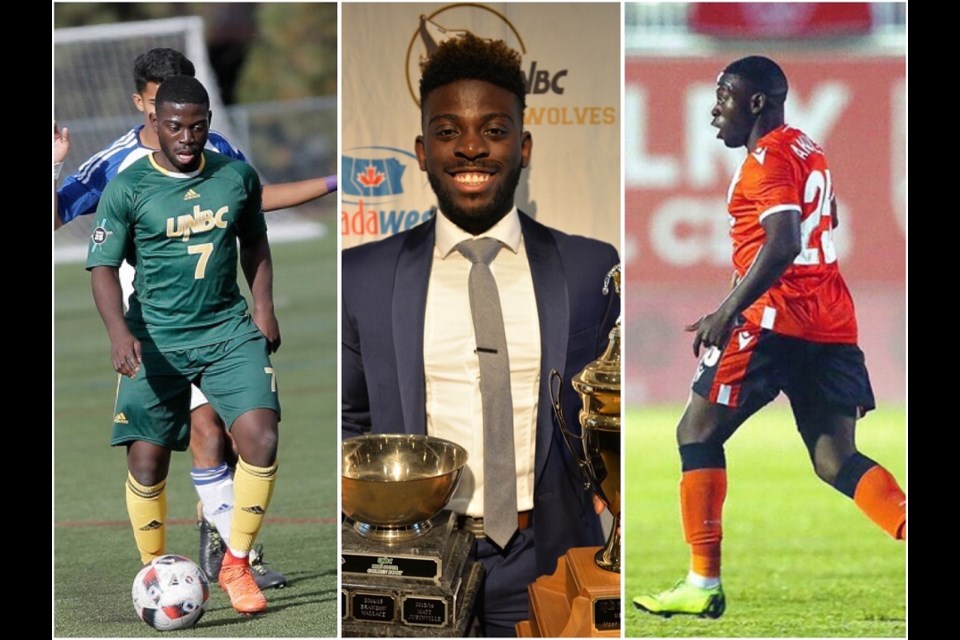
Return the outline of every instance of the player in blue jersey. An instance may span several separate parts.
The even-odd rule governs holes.
[[[159,138],[149,125],[150,114],[155,112],[155,98],[157,89],[166,78],[176,75],[195,75],[195,69],[191,61],[173,49],[158,48],[141,55],[134,62],[136,91],[132,96],[134,104],[144,117],[144,123],[134,128],[83,163],[76,173],[66,178],[57,191],[54,225],[58,227],[80,216],[94,212],[107,182],[134,161],[159,149]],[[302,181],[263,186],[263,210],[267,211],[296,206],[328,194],[338,189],[336,175]],[[246,162],[246,157],[223,136],[212,130],[206,148]],[[63,162],[69,150],[69,141],[58,140],[58,132],[55,127],[56,162]]]
[[[135,161],[156,151],[160,147],[157,133],[150,124],[150,116],[155,113],[155,97],[160,86],[167,78],[178,75],[195,75],[194,64],[177,50],[158,47],[139,56],[134,63],[135,92],[132,97],[135,106],[144,116],[144,123],[134,128],[83,163],[76,173],[66,178],[54,197],[54,227],[58,228],[80,216],[95,212],[107,183]],[[199,390],[194,386],[191,401],[191,434],[190,447],[193,465],[192,478],[200,499],[202,512],[199,516],[200,538],[200,564],[211,578],[217,577],[230,536],[230,524],[233,507],[233,470],[235,455],[222,421]],[[308,180],[263,186],[263,211],[293,207],[333,192],[338,188],[336,175]],[[250,562],[255,578],[260,588],[281,587],[287,582],[283,575],[264,566],[261,552]],[[231,158],[246,161],[244,155],[219,133],[210,130],[205,148]],[[55,124],[54,140],[55,182],[58,168],[69,153],[70,144],[68,128],[59,129]],[[133,269],[127,262],[120,267],[124,302],[132,291]]]

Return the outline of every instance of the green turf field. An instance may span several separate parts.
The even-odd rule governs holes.
[[[683,408],[628,410],[626,428],[625,533],[625,636],[666,637],[700,636],[753,637],[905,637],[905,550],[903,544],[893,540],[863,517],[852,501],[821,482],[811,471],[804,447],[795,432],[788,406],[778,403],[749,420],[726,446],[729,488],[724,513],[723,575],[728,610],[719,620],[704,620],[680,616],[665,620],[636,610],[630,600],[639,593],[667,588],[686,574],[688,553],[681,527],[677,494],[680,471],[673,430]],[[859,425],[858,442],[861,451],[885,464],[903,484],[905,465],[905,411],[886,407],[872,413]]]
[[[194,636],[331,636],[336,634],[337,467],[336,340],[336,233],[329,231],[323,239],[274,246],[275,297],[283,344],[275,359],[283,409],[277,486],[260,540],[265,546],[265,559],[289,578],[286,589],[267,591],[270,608],[265,615],[244,619],[232,611],[226,594],[213,584],[207,612],[196,628],[172,634]],[[140,564],[126,517],[123,486],[126,473],[123,450],[107,446],[116,381],[109,362],[109,342],[92,300],[88,275],[80,264],[57,265],[55,276],[54,636],[146,636],[154,633],[136,618],[131,601],[131,584]],[[176,454],[168,478],[169,519],[168,551],[197,558],[199,537],[193,524],[197,499],[189,477],[189,454]]]

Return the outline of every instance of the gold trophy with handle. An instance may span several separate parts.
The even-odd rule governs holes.
[[[621,407],[621,321],[618,317],[603,354],[584,368],[571,382],[582,403],[579,413],[580,433],[571,432],[564,419],[560,398],[563,381],[558,371],[551,371],[550,380],[551,403],[565,442],[580,467],[585,487],[594,491],[614,516],[612,529],[604,547],[571,548],[558,560],[557,569],[552,575],[542,576],[529,586],[530,618],[516,625],[519,637],[619,637],[621,609],[620,588],[620,532],[621,492],[620,469],[621,448],[620,435]],[[611,281],[618,296],[621,290],[621,268],[618,264],[605,276],[603,294],[609,295]]]
[[[577,460],[584,477],[585,486],[594,490],[614,517],[614,523],[605,545],[595,556],[596,565],[608,571],[620,572],[620,540],[621,492],[620,469],[621,447],[621,321],[619,317],[610,333],[607,348],[601,356],[589,364],[573,378],[571,384],[581,398],[582,406],[578,416],[582,431],[579,435],[572,432],[565,423],[559,394],[562,377],[555,370],[551,372],[551,397],[553,408],[568,448]],[[608,296],[611,281],[618,296],[621,292],[621,266],[617,265],[608,273],[602,291]],[[581,441],[580,452],[571,442]]]

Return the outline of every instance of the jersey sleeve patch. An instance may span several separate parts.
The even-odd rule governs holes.
[[[128,197],[129,185],[125,188],[121,185],[121,181],[112,181],[107,187],[97,209],[94,228],[91,233],[86,266],[87,270],[97,266],[119,266],[124,260],[130,232],[127,222],[132,216],[131,201]]]

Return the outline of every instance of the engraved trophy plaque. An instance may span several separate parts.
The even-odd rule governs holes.
[[[474,535],[456,528],[456,515],[443,509],[456,489],[468,453],[458,445],[435,437],[411,435],[368,435],[344,440],[342,447],[342,508],[346,519],[342,525],[341,548],[341,606],[343,635],[356,637],[403,636],[465,636],[482,576],[482,566],[468,559]]]

